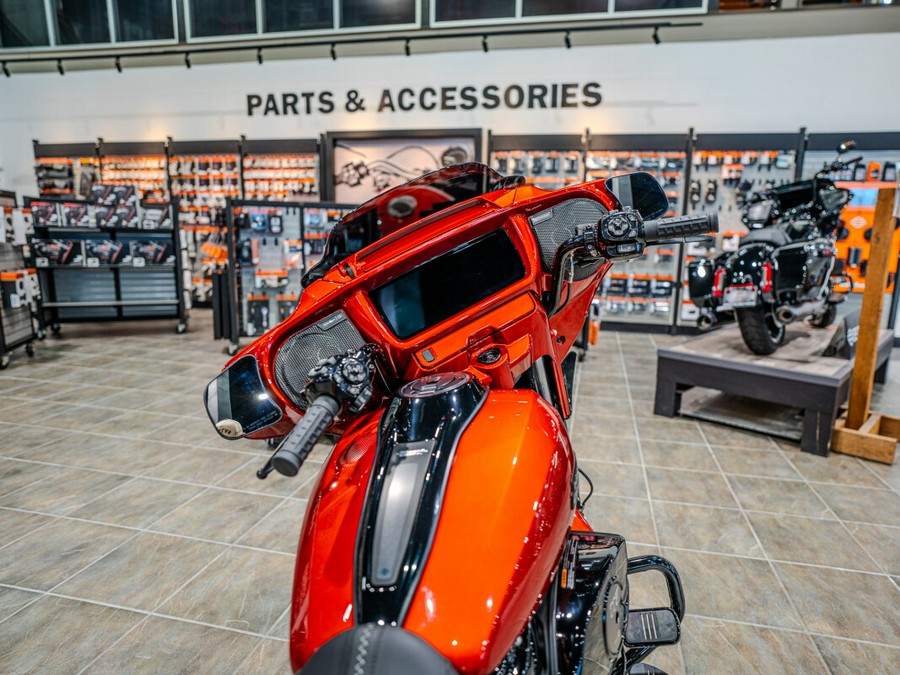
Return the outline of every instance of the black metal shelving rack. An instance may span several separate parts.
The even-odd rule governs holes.
[[[34,354],[33,342],[37,336],[33,320],[31,304],[19,299],[18,306],[14,307],[8,302],[4,292],[0,288],[0,370],[9,366],[11,351],[23,346],[30,357]],[[23,247],[10,242],[0,242],[0,272],[24,271],[27,267]],[[17,205],[16,196],[14,192],[0,190],[0,209],[14,209]],[[6,223],[0,222],[0,228],[6,228]]]
[[[42,294],[41,321],[55,332],[59,332],[62,323],[137,320],[155,320],[173,318],[178,320],[176,332],[183,333],[187,330],[188,314],[185,299],[180,251],[180,233],[177,214],[177,203],[171,203],[173,228],[167,229],[77,227],[35,225],[32,241],[65,237],[81,241],[101,238],[116,241],[161,240],[171,244],[174,262],[166,264],[149,264],[142,266],[127,264],[99,265],[95,267],[80,265],[45,265],[37,267]],[[43,197],[42,201],[53,201]]]

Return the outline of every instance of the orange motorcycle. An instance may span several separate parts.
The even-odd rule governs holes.
[[[656,648],[678,641],[685,602],[676,569],[659,555],[628,558],[623,537],[596,531],[584,518],[577,462],[567,432],[577,355],[572,346],[581,332],[596,289],[613,262],[637,258],[651,245],[717,230],[714,214],[657,219],[669,209],[666,196],[652,175],[636,173],[549,192],[524,184],[522,177],[502,177],[485,165],[470,163],[435,171],[384,193],[347,215],[330,233],[322,263],[307,274],[300,303],[293,315],[238,354],[206,390],[205,402],[212,422],[223,437],[278,440],[277,450],[257,475],[262,479],[273,470],[292,477],[324,433],[336,439],[311,494],[298,547],[290,625],[290,655],[293,669],[305,675],[336,674],[543,673],[614,673],[661,672],[641,662]],[[629,576],[650,570],[664,574],[671,602],[669,607],[638,609],[629,606]]]

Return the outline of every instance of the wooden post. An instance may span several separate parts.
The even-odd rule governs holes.
[[[897,189],[879,189],[872,231],[870,254],[867,265],[866,280],[859,326],[859,336],[852,379],[846,427],[857,431],[867,421],[874,377],[885,289],[887,285],[889,257],[894,229],[893,224],[894,220],[893,209]]]
[[[894,460],[897,442],[900,438],[900,418],[879,414],[871,414],[869,409],[877,357],[878,340],[881,329],[881,318],[888,273],[889,255],[894,229],[894,204],[897,191],[896,185],[882,186],[877,199],[859,328],[859,334],[847,413],[836,421],[832,442],[833,451],[891,464]]]

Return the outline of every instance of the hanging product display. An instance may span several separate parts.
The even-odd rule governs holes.
[[[141,199],[169,200],[170,196],[168,183],[166,146],[162,143],[138,143],[124,142],[106,143],[100,139],[101,160],[100,165],[100,182],[109,185],[133,187]]]
[[[897,167],[900,163],[900,133],[848,133],[844,134],[810,134],[803,160],[802,174],[804,178],[809,178],[832,162],[836,145],[849,139],[857,143],[852,155],[863,157],[857,166],[829,172],[830,179],[851,190],[852,198],[840,215],[845,224],[838,234],[837,247],[837,257],[843,264],[843,270],[853,282],[853,292],[861,293],[865,290],[867,269],[871,246],[870,242],[879,185],[883,183],[898,184]],[[888,292],[892,291],[896,279],[898,255],[900,255],[900,229],[894,231],[889,257],[888,278]]]
[[[96,143],[56,144],[41,144],[35,140],[34,145],[35,163],[34,167],[39,196],[69,196],[77,198],[88,198],[92,186],[99,181],[100,162]]]
[[[505,176],[512,175],[520,175],[525,177],[527,183],[544,189],[551,190],[582,182],[584,174],[584,139],[578,135],[518,136],[506,136],[489,134],[490,165],[499,173]]]
[[[600,300],[606,322],[668,326],[673,323],[681,245],[677,244],[663,244],[651,250],[606,277],[598,293]],[[617,135],[613,136],[590,136],[585,161],[585,175],[588,180],[596,180],[638,171],[646,172],[656,179],[668,198],[669,206],[666,216],[673,216],[681,212],[687,164],[688,137],[679,135]]]
[[[243,200],[303,202],[319,200],[319,150],[317,141],[312,139],[268,140],[254,140],[242,138],[241,145],[243,176]]]

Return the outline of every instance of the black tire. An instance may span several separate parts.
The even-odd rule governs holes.
[[[737,310],[737,319],[744,342],[751,351],[760,355],[768,355],[774,353],[784,340],[785,334],[785,326],[776,321],[771,310],[759,307]]]
[[[811,325],[818,328],[823,328],[829,326],[835,321],[837,314],[837,308],[835,303],[826,303],[824,312],[819,318],[813,317],[809,320]]]

